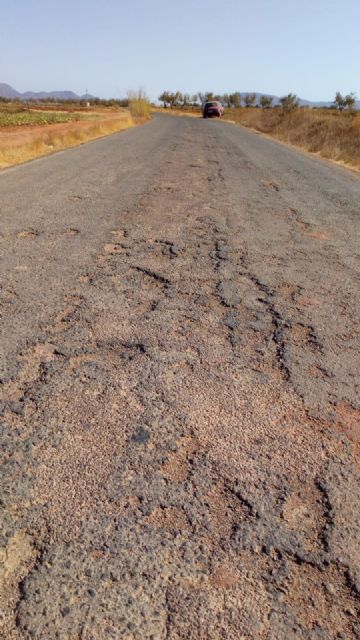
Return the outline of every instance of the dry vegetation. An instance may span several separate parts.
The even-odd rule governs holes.
[[[146,100],[134,98],[129,104],[129,108],[114,107],[110,108],[91,107],[90,109],[77,109],[72,106],[68,107],[63,104],[29,107],[19,103],[0,104],[0,168],[11,166],[63,149],[81,144],[85,142],[123,130],[143,122],[150,117],[150,111]]]
[[[129,109],[132,117],[141,119],[149,119],[151,116],[151,105],[149,101],[145,98],[139,97],[141,98],[129,99]]]

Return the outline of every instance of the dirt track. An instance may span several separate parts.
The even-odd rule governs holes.
[[[360,179],[347,172],[225,123],[162,116],[151,124],[0,174],[2,272],[1,305],[2,316],[3,468],[1,639],[22,639],[235,640],[360,639],[359,412],[359,225]]]

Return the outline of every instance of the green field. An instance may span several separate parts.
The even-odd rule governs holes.
[[[81,114],[77,113],[71,113],[51,111],[42,111],[30,110],[28,111],[22,111],[14,112],[0,111],[0,127],[15,126],[38,125],[43,125],[76,121],[81,119]]]

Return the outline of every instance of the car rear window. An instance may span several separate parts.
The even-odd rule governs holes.
[[[217,106],[217,102],[208,102],[204,105],[208,107],[211,106]]]

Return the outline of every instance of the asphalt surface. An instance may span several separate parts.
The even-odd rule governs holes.
[[[359,326],[359,269],[360,179],[357,175],[230,124],[212,120],[158,116],[147,125],[0,173],[2,352],[1,356],[2,484],[0,543],[0,637],[6,639],[246,640],[360,639]]]

